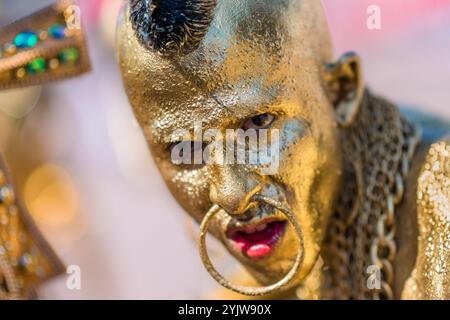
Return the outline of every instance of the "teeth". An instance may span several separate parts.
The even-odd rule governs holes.
[[[256,228],[253,226],[249,226],[245,228],[245,233],[250,234],[252,234],[256,232]]]
[[[263,224],[256,227],[257,232],[258,231],[261,231],[267,228],[267,224]]]
[[[267,224],[263,224],[256,226],[250,225],[252,226],[247,226],[244,230],[245,233],[248,234],[252,234],[258,231],[261,231],[266,229],[267,228]]]

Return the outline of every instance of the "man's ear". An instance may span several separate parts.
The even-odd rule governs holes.
[[[345,54],[335,63],[327,66],[327,73],[325,78],[330,100],[335,108],[336,118],[340,126],[345,128],[352,124],[359,110],[364,93],[364,80],[361,68],[361,64],[359,56],[355,52],[350,52]]]

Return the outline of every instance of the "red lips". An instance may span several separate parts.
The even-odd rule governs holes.
[[[250,258],[256,259],[265,257],[272,252],[276,244],[281,237],[285,230],[286,222],[282,221],[274,221],[267,223],[261,223],[257,225],[251,225],[236,231],[230,233],[229,238],[234,241],[243,254]]]

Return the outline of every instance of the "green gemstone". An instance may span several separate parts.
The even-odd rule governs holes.
[[[59,58],[62,63],[67,64],[74,64],[78,61],[79,57],[79,51],[75,48],[70,48],[62,50],[59,54]]]
[[[28,63],[27,67],[27,71],[32,74],[37,74],[45,72],[46,67],[46,63],[45,59],[41,58],[36,58]]]
[[[39,39],[37,35],[34,32],[30,31],[25,31],[16,35],[14,39],[14,45],[18,48],[28,48],[33,47],[38,43]]]

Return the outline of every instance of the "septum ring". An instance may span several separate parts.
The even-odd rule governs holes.
[[[302,230],[293,212],[281,203],[268,197],[260,195],[253,195],[252,200],[263,202],[279,210],[285,215],[292,226],[296,235],[298,244],[298,252],[294,264],[288,273],[280,280],[274,284],[262,287],[252,287],[237,285],[234,284],[225,279],[214,267],[208,255],[206,244],[206,237],[211,222],[216,214],[222,209],[217,205],[213,205],[203,219],[200,226],[199,247],[199,251],[201,259],[208,273],[222,286],[233,291],[244,295],[253,296],[258,296],[265,295],[281,291],[290,284],[298,273],[304,257],[304,251],[303,244],[304,242]]]

